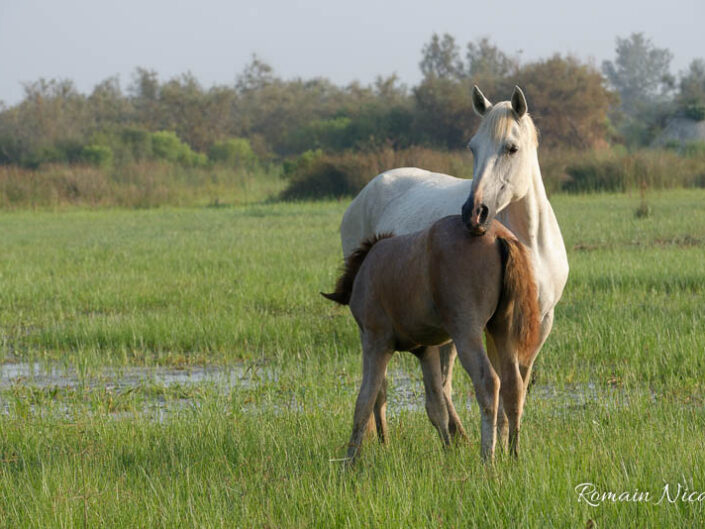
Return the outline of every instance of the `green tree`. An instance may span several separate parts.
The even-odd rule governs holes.
[[[419,141],[432,146],[454,149],[461,149],[466,146],[479,121],[472,107],[471,94],[472,84],[468,79],[457,80],[432,77],[426,78],[413,90],[416,108],[415,119],[413,125]]]
[[[133,74],[133,79],[129,89],[130,98],[141,123],[150,130],[158,130],[163,127],[160,121],[159,103],[160,93],[160,85],[157,74],[154,70],[150,70],[143,68],[137,68]]]
[[[486,94],[500,94],[503,99],[507,88],[513,89],[519,69],[519,61],[517,57],[509,56],[486,38],[481,38],[476,41],[468,43],[466,56],[468,68],[468,75],[472,84],[480,86]]]
[[[468,74],[471,78],[480,77],[486,77],[505,78],[516,73],[519,67],[519,62],[517,58],[509,56],[502,51],[495,45],[491,43],[487,37],[483,37],[474,42],[468,43],[466,56],[468,68]]]
[[[602,69],[610,84],[620,95],[620,104],[611,115],[628,144],[648,144],[665,118],[671,111],[668,97],[674,86],[674,78],[670,71],[670,65],[673,55],[668,49],[656,47],[653,42],[641,33],[635,33],[626,38],[616,38],[616,61],[603,61]]]
[[[705,61],[702,59],[696,59],[691,62],[687,71],[680,76],[679,89],[676,99],[679,107],[685,114],[693,119],[700,120],[705,119]]]
[[[425,45],[422,50],[422,59],[419,66],[425,78],[432,77],[446,79],[458,79],[464,77],[465,67],[460,57],[460,50],[455,41],[454,37],[446,33],[440,38],[435,32],[431,38],[430,42]]]
[[[550,58],[527,64],[520,69],[516,77],[519,84],[524,90],[528,101],[529,110],[541,132],[541,143],[548,146],[595,147],[605,144],[609,126],[608,111],[615,98],[606,87],[604,78],[596,68],[573,57],[562,57],[557,54]],[[503,93],[510,94],[512,87],[506,84],[502,88]]]
[[[635,33],[627,38],[617,38],[616,53],[616,61],[604,61],[602,67],[604,73],[612,86],[619,92],[622,108],[628,115],[638,111],[643,103],[650,103],[657,102],[663,99],[673,87],[674,79],[670,71],[670,65],[673,55],[668,49],[656,47],[652,42],[641,33]]]

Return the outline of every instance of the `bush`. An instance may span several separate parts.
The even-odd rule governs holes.
[[[214,163],[235,168],[244,168],[251,169],[255,167],[257,163],[257,158],[248,139],[242,138],[231,138],[226,140],[214,143],[209,150],[208,158]]]
[[[101,168],[108,168],[112,166],[113,160],[113,152],[110,147],[103,145],[88,145],[83,147],[81,154],[81,160],[86,163]]]
[[[684,155],[683,151],[661,150],[642,150],[630,153],[621,147],[611,149],[589,150],[559,149],[540,150],[540,161],[544,184],[548,193],[561,191],[576,192],[627,191],[645,185],[650,189],[681,187],[705,187],[705,155]],[[333,155],[312,151],[285,165],[285,175],[290,183],[281,196],[284,200],[314,199],[355,195],[368,181],[381,172],[395,168],[413,166],[464,178],[472,178],[472,158],[461,151],[447,152],[416,147],[402,150],[384,149],[363,153],[346,152]],[[693,153],[705,152],[705,143],[691,146]]]
[[[701,121],[705,119],[705,104],[701,103],[687,104],[683,110],[686,117],[696,121]]]
[[[685,151],[643,149],[629,154],[622,154],[611,151],[602,151],[577,153],[576,159],[566,166],[567,181],[563,182],[562,189],[574,192],[613,191],[625,191],[629,189],[636,189],[644,185],[651,189],[699,186],[705,169],[705,156],[695,155],[684,155]],[[700,152],[701,145],[691,147],[695,153]]]
[[[564,185],[564,189],[575,192],[612,191],[623,191],[625,184],[624,178],[625,168],[622,159],[607,159],[605,160],[595,159],[585,161],[579,164],[571,165],[566,168],[566,172],[570,178]]]
[[[129,157],[133,161],[141,161],[150,159],[152,156],[152,134],[145,130],[137,128],[124,128],[119,135],[119,142],[124,149],[129,153]]]
[[[684,156],[691,157],[705,157],[705,141],[691,141],[682,146],[682,152]]]
[[[176,163],[190,167],[197,167],[207,165],[207,157],[202,154],[194,152],[186,143],[182,142],[174,132],[170,131],[160,131],[151,134],[152,153],[155,158],[164,160],[172,163]]]
[[[329,151],[339,151],[351,146],[353,140],[348,137],[351,121],[350,117],[339,117],[335,118],[322,120],[314,120],[300,128],[293,130],[288,136],[286,143],[286,149],[290,152],[301,152],[307,149],[316,149],[323,148]]]
[[[20,165],[27,168],[37,169],[41,164],[64,163],[68,161],[65,152],[55,145],[48,145],[39,147],[31,151],[22,157]]]
[[[295,175],[305,173],[316,160],[323,156],[323,152],[320,148],[315,150],[307,150],[293,160],[285,160],[283,163],[282,177],[286,179],[291,178]]]
[[[459,152],[446,152],[417,147],[402,150],[384,149],[363,153],[346,152],[334,155],[301,156],[305,160],[312,157],[310,161],[300,164],[289,173],[290,183],[281,196],[285,200],[315,199],[348,196],[356,194],[373,178],[380,173],[393,168],[415,166],[438,172],[446,173],[461,177],[472,177],[472,161],[469,155]]]
[[[152,133],[151,137],[153,154],[156,158],[165,160],[171,162],[177,162],[184,152],[191,149],[179,139],[174,132],[168,131],[161,131]]]

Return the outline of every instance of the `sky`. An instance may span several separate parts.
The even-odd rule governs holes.
[[[175,0],[0,0],[0,100],[12,105],[23,98],[22,83],[44,78],[70,78],[82,92],[90,92],[98,82],[117,74],[124,89],[130,84],[135,67],[155,69],[163,81],[190,70],[206,87],[216,84],[232,84],[254,53],[271,65],[280,77],[326,77],[341,86],[355,80],[367,84],[377,76],[395,73],[410,87],[420,81],[419,62],[423,45],[436,33],[451,33],[462,46],[485,35],[506,53],[519,53],[523,62],[547,57],[557,52],[569,53],[600,66],[604,59],[614,59],[615,37],[642,31],[656,46],[670,49],[674,55],[673,73],[685,69],[693,58],[705,57],[705,1],[672,0],[667,3],[630,0],[593,0],[586,2],[549,0],[486,2],[435,0],[361,0],[342,2],[331,0],[187,1]]]

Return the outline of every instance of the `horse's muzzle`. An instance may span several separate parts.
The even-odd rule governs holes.
[[[486,205],[481,203],[477,205],[474,204],[474,196],[471,195],[462,207],[461,216],[463,223],[470,232],[475,235],[483,235],[486,231],[490,221],[489,209]]]

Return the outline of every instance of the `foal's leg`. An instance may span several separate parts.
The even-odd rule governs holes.
[[[518,456],[520,424],[523,411],[525,395],[525,386],[518,362],[516,347],[507,336],[497,334],[492,338],[495,344],[498,364],[501,379],[500,394],[508,420],[508,445],[510,452],[514,457]]]
[[[467,439],[467,435],[452,401],[452,379],[453,367],[457,352],[454,343],[452,342],[440,347],[440,365],[445,399],[449,417],[449,431],[451,436],[455,439]]]
[[[355,408],[353,424],[353,429],[348,448],[347,457],[352,463],[357,457],[364,433],[380,391],[385,377],[387,365],[392,356],[393,352],[386,343],[366,336],[363,339],[363,377]]]
[[[436,428],[445,446],[448,446],[450,442],[449,421],[449,414],[442,381],[441,369],[439,355],[439,346],[426,347],[419,356],[421,364],[426,395],[426,409],[428,416],[432,423]]]
[[[498,405],[497,422],[497,432],[500,449],[507,451],[508,449],[509,424],[503,401],[503,392],[501,391]],[[496,371],[501,372],[500,363],[499,361],[497,347],[490,333],[487,330],[485,333],[487,350],[488,356],[492,364]]]
[[[458,348],[458,354],[462,364],[471,377],[482,418],[481,427],[481,453],[484,461],[492,461],[494,455],[496,440],[497,414],[499,396],[500,380],[489,360],[482,343],[482,330],[478,330],[476,333],[454,340]]]
[[[380,443],[384,443],[387,441],[388,433],[386,417],[387,389],[386,367],[385,369],[385,375],[382,381],[382,384],[377,396],[374,406],[374,420],[378,439]]]

